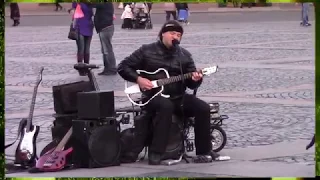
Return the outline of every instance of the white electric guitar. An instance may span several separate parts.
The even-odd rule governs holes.
[[[164,91],[164,87],[165,85],[188,79],[192,77],[192,73],[187,73],[182,75],[174,76],[170,77],[168,72],[166,69],[160,68],[159,69],[153,72],[149,72],[142,70],[137,70],[137,73],[143,77],[150,79],[153,85],[153,89],[157,88],[160,90],[154,94],[149,100],[144,103],[138,104],[140,103],[135,102],[130,96],[131,95],[144,92],[146,91],[142,91],[138,84],[133,85],[129,87],[128,86],[126,81],[125,88],[125,92],[128,98],[131,103],[137,106],[144,106],[149,103],[152,99],[159,95],[163,96],[164,97],[169,99],[170,95],[166,95],[162,93]],[[199,71],[199,73],[200,71],[203,75],[208,76],[213,73],[217,72],[218,66],[213,66],[211,67],[205,68]],[[159,78],[152,79],[148,78],[151,76],[155,77],[159,77],[159,75],[163,78]]]

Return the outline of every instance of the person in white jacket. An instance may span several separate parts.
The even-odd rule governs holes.
[[[122,14],[121,19],[123,19],[123,21],[122,28],[125,29],[132,29],[133,27],[132,21],[133,17],[133,13],[131,7],[128,5],[126,5],[124,12]]]

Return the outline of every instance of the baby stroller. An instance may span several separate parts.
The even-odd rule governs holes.
[[[133,9],[134,17],[132,23],[133,21],[133,29],[152,29],[153,27],[151,20],[150,12],[151,10],[151,4],[145,3],[136,3],[133,5]]]

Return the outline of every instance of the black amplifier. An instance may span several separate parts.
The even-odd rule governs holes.
[[[78,118],[81,119],[93,119],[91,120],[98,119],[102,119],[108,117],[114,117],[115,115],[114,91],[92,91],[90,92],[79,92],[78,95],[77,105],[78,109]]]
[[[86,92],[95,90],[94,89],[90,82],[85,81],[81,81],[79,82],[78,82],[66,84],[55,86],[52,87],[54,104],[54,109],[57,114],[62,114],[77,113],[77,93],[82,92]]]

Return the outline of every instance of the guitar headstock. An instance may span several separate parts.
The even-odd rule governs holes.
[[[39,85],[42,80],[42,76],[44,69],[44,67],[41,67],[39,73],[38,77],[37,80],[38,78],[36,85]]]
[[[205,75],[209,76],[211,74],[217,72],[218,68],[218,66],[213,66],[206,68],[202,69],[202,74]]]

